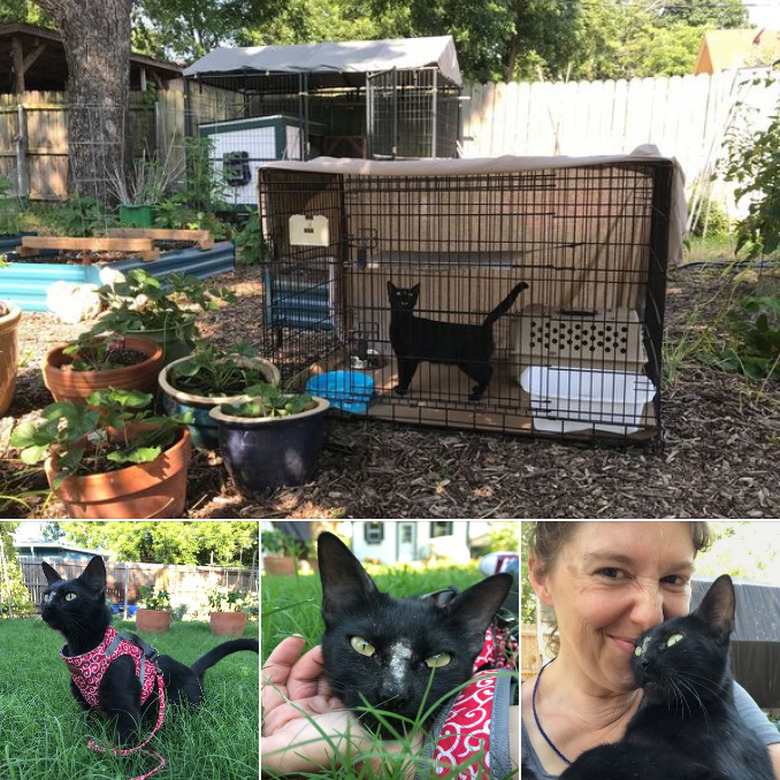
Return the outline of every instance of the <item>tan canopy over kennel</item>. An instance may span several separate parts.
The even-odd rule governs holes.
[[[376,392],[365,413],[389,419],[507,431],[648,437],[659,431],[661,354],[666,265],[679,259],[685,210],[680,167],[648,147],[631,155],[585,158],[502,158],[384,162],[326,158],[305,162],[275,162],[260,168],[261,211],[270,252],[266,281],[264,318],[270,335],[269,348],[284,374],[302,377],[339,368],[370,372]],[[405,397],[394,395],[398,367],[389,339],[388,281],[401,288],[421,284],[416,316],[478,325],[520,280],[529,284],[508,313],[494,324],[493,379],[481,402],[468,402],[470,379],[456,367],[423,360]]]

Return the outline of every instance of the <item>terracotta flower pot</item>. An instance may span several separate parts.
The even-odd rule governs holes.
[[[107,473],[67,476],[53,492],[64,504],[69,517],[75,519],[101,519],[177,518],[182,516],[186,500],[187,472],[192,452],[191,437],[188,429],[184,428],[180,439],[151,463],[133,465]],[[50,486],[57,474],[56,460],[50,458],[45,461],[45,470]]]
[[[142,362],[134,365],[101,371],[73,371],[62,367],[70,360],[63,352],[67,344],[59,345],[48,352],[43,361],[43,374],[45,384],[56,401],[69,400],[84,403],[89,395],[96,390],[112,387],[119,389],[132,389],[150,392],[155,391],[157,375],[163,365],[163,348],[153,340],[137,336],[125,336],[125,348],[144,353],[149,357]]]
[[[295,575],[295,563],[292,557],[288,556],[264,556],[263,560],[265,572],[272,575]]]
[[[162,391],[162,402],[165,413],[171,416],[192,412],[194,416],[194,422],[189,426],[193,439],[193,445],[197,448],[217,449],[219,442],[217,423],[210,415],[210,410],[221,403],[235,403],[244,393],[227,396],[207,396],[195,395],[178,389],[171,384],[169,377],[169,370],[178,363],[188,360],[186,356],[167,364],[159,373],[158,384]],[[264,359],[258,357],[238,359],[237,363],[255,368],[264,375],[267,383],[278,386],[281,380],[280,372],[274,364]]]
[[[17,373],[17,366],[18,344],[17,331],[21,316],[21,311],[19,307],[9,304],[7,313],[0,317],[0,416],[4,415],[11,404],[14,395]]]
[[[135,614],[136,628],[139,633],[165,633],[170,627],[172,615],[170,611],[143,609],[138,609]]]
[[[210,623],[211,633],[215,636],[242,636],[245,630],[247,621],[247,613],[243,612],[212,612],[210,615]]]

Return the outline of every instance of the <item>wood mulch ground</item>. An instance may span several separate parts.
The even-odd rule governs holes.
[[[187,516],[191,518],[659,518],[671,517],[726,518],[780,517],[780,483],[776,465],[780,460],[780,388],[777,383],[747,385],[742,378],[710,369],[688,355],[677,364],[673,383],[663,389],[664,448],[587,445],[474,432],[411,427],[377,421],[332,419],[327,422],[327,438],[335,447],[324,450],[315,479],[305,487],[281,490],[265,498],[249,501],[239,496],[228,479],[217,453],[196,453],[190,474]],[[14,404],[0,424],[0,452],[4,451],[10,429],[21,417],[34,414],[51,400],[41,381],[40,361],[47,348],[78,333],[84,327],[63,325],[47,314],[25,314],[19,331],[22,362]],[[717,270],[677,269],[670,273],[667,300],[667,336],[672,349],[690,329],[692,312],[697,311],[697,322],[707,324],[722,308],[734,281]],[[261,342],[260,271],[255,268],[243,268],[218,280],[235,290],[241,300],[224,315],[211,313],[200,322],[204,334],[223,344],[244,340]],[[41,472],[22,471],[8,453],[0,464],[0,494],[18,495],[47,487]],[[62,506],[41,496],[26,496],[30,509],[0,499],[0,517],[61,517]]]

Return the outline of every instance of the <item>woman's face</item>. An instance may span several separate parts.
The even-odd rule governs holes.
[[[644,631],[668,618],[688,614],[694,551],[690,526],[687,522],[612,522],[577,522],[574,533],[562,548],[556,562],[548,573],[538,578],[532,573],[540,600],[555,609],[560,635],[560,657],[575,665],[595,689],[611,692],[631,690],[635,687],[629,667],[629,659],[634,650],[634,641]]]

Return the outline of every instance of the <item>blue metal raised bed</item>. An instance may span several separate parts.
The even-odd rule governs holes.
[[[142,268],[159,279],[176,271],[197,276],[202,279],[235,270],[235,248],[233,242],[216,242],[211,249],[188,248],[183,250],[165,252],[156,260],[144,261],[137,257],[133,257],[108,264],[76,265],[49,263],[33,263],[15,262],[16,255],[10,252],[7,256],[9,263],[7,267],[0,270],[0,299],[18,306],[24,311],[46,311],[46,294],[48,286],[58,281],[101,284],[100,271],[105,268],[110,268],[124,273],[135,268]]]

